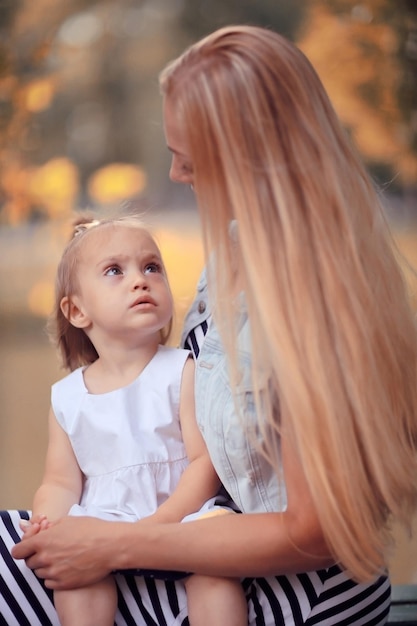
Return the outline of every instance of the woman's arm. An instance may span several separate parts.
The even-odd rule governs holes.
[[[329,566],[335,562],[326,545],[318,518],[301,465],[295,450],[291,447],[288,438],[283,438],[282,451],[288,503],[286,511],[282,513],[270,513],[233,515],[198,521],[184,525],[154,526],[146,535],[146,556],[142,550],[140,566],[161,569],[176,569],[209,575],[238,577],[247,576],[262,576],[302,572]],[[132,530],[132,534],[125,538],[120,537],[118,568],[132,567],[131,545],[142,535],[140,527]]]
[[[180,521],[187,515],[196,511],[210,498],[216,495],[220,487],[220,481],[211,462],[207,448],[198,427],[195,415],[194,382],[195,365],[190,357],[185,364],[182,377],[180,407],[180,418],[182,434],[189,462],[174,492],[158,509],[156,513],[147,518],[148,521],[157,522],[175,522]]]
[[[55,521],[67,514],[71,506],[79,502],[81,494],[83,477],[74,454],[69,438],[58,422],[51,407],[49,415],[48,438],[48,447],[46,456],[44,473],[41,485],[35,493],[32,510],[32,518],[35,522],[44,516],[51,522]]]
[[[139,522],[132,524],[107,522],[85,518],[64,518],[46,532],[38,534],[13,549],[14,558],[25,558],[29,567],[36,570],[37,575],[46,579],[47,587],[59,589],[81,586],[98,580],[114,569],[142,568],[169,569],[219,576],[261,576],[302,572],[330,566],[334,561],[326,545],[302,469],[294,450],[285,440],[282,447],[288,502],[287,511],[280,513],[243,514],[220,516],[188,523],[150,524]]]

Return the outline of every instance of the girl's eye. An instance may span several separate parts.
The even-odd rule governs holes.
[[[122,273],[121,269],[117,266],[112,266],[107,269],[106,270],[104,274],[107,276],[112,276],[122,274]]]
[[[146,265],[144,270],[145,274],[150,273],[162,273],[162,266],[159,264],[155,262],[151,262],[153,263],[149,263]]]

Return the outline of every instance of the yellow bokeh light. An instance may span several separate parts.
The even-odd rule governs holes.
[[[147,183],[146,174],[140,166],[120,163],[113,163],[98,170],[91,176],[88,184],[88,188],[91,198],[100,203],[106,204],[121,201],[141,193],[144,189]]]
[[[65,158],[56,158],[49,161],[41,167],[33,171],[30,183],[30,192],[35,202],[45,208],[47,213],[51,217],[58,217],[66,214],[71,211],[74,205],[75,199],[78,193],[79,183],[78,171],[75,165],[69,160]]]
[[[31,83],[26,87],[25,102],[27,110],[33,112],[38,112],[47,109],[50,105],[53,98],[55,89],[51,79],[41,79],[43,80],[38,80]]]
[[[28,305],[31,312],[37,316],[42,317],[48,317],[52,310],[54,303],[54,287],[52,282],[40,281],[33,285],[28,295]]]

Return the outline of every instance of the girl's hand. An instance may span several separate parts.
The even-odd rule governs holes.
[[[40,530],[45,530],[51,526],[51,522],[48,521],[47,516],[42,514],[32,517],[30,521],[26,520],[21,520],[20,525],[19,523],[20,528],[23,532],[22,541],[37,534]]]
[[[75,516],[65,517],[51,524],[47,532],[38,532],[12,547],[12,556],[16,559],[25,559],[28,567],[34,570],[37,576],[44,578],[46,587],[53,589],[67,589],[87,586],[104,578],[115,568],[124,567],[124,560],[119,560],[120,544],[124,539],[127,525],[136,528],[136,524],[127,524],[123,522],[108,522],[92,518]],[[127,555],[133,550],[130,537],[126,549]],[[134,565],[129,561],[127,567]]]

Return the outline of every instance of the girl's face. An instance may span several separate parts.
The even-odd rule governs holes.
[[[189,153],[184,133],[179,123],[174,109],[169,99],[165,97],[163,110],[165,135],[167,146],[172,155],[172,161],[169,175],[172,181],[182,183],[193,186],[193,167]]]
[[[71,322],[91,333],[92,342],[100,340],[111,340],[124,338],[135,343],[145,338],[159,336],[159,331],[168,324],[172,316],[172,298],[165,271],[159,250],[151,236],[144,229],[118,225],[97,228],[86,234],[86,240],[80,251],[77,270],[79,289],[77,294],[71,297],[73,318]]]

